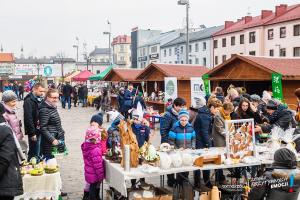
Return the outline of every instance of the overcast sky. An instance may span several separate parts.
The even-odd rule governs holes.
[[[75,38],[78,37],[80,41],[80,51],[82,51],[82,44],[87,42],[87,47],[90,52],[96,45],[99,47],[108,47],[108,36],[101,34],[108,30],[107,19],[112,23],[112,35],[115,36],[122,34],[130,34],[132,28],[137,26],[143,29],[159,29],[165,31],[184,27],[185,7],[177,5],[177,0],[0,0],[0,44],[2,44],[5,52],[14,52],[16,56],[19,56],[21,47],[23,44],[25,56],[50,56],[55,55],[60,52],[64,52],[66,56],[75,58],[76,52],[72,47],[76,42]],[[198,27],[201,23],[207,26],[222,25],[225,20],[234,20],[246,15],[249,11],[253,16],[258,15],[262,9],[274,9],[276,5],[283,3],[290,5],[300,3],[300,1],[294,0],[190,0],[191,7],[190,12],[190,17],[193,27]]]

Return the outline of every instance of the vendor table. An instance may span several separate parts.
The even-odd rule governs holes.
[[[44,198],[49,199],[58,200],[61,193],[62,184],[60,174],[58,171],[57,173],[49,174],[45,174],[41,176],[34,176],[28,175],[28,174],[23,177],[23,186],[24,194],[20,196],[15,197],[14,199],[17,200],[42,199]]]
[[[257,166],[263,164],[260,162],[248,164],[241,163],[237,164],[227,165],[223,164],[219,165],[213,164],[207,164],[202,167],[190,166],[184,166],[177,168],[173,168],[166,170],[160,169],[159,172],[151,173],[146,173],[142,172],[139,168],[131,168],[129,172],[125,172],[121,165],[117,163],[112,163],[108,160],[105,159],[106,178],[106,182],[112,187],[122,194],[123,196],[127,197],[127,192],[126,181],[132,180],[133,179],[146,178],[165,175],[170,174],[174,174],[184,172],[189,172],[197,170],[209,170],[224,169],[242,167]]]

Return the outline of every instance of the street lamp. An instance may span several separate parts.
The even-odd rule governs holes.
[[[76,37],[77,45],[73,45],[73,48],[76,48],[76,70],[78,70],[78,65],[77,67],[78,59],[78,53],[79,43],[79,39],[80,38]]]
[[[108,20],[107,22],[109,26],[109,31],[106,31],[102,33],[105,35],[109,35],[109,64],[111,65],[112,64],[111,55],[111,24]]]
[[[185,5],[186,7],[186,33],[187,31],[186,36],[186,64],[189,64],[189,0],[179,0],[178,3],[178,5]]]

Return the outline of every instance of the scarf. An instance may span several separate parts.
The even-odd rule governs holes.
[[[50,106],[54,108],[57,108],[57,106],[46,100],[45,99],[45,103],[46,103]]]
[[[173,108],[172,107],[171,112],[176,116],[178,116],[178,112]]]
[[[226,115],[224,111],[224,108],[223,107],[219,110],[220,114],[224,120],[231,120],[231,116],[230,115]]]

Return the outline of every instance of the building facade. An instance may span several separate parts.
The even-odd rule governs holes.
[[[251,16],[246,16],[240,19],[235,22],[231,21],[225,21],[225,25],[223,29],[213,35],[213,47],[214,67],[228,59],[234,54],[240,54],[257,56],[294,57],[300,57],[300,4],[289,6],[282,4],[275,7],[275,11],[269,10],[262,10],[261,15],[253,17]]]
[[[108,63],[108,66],[110,62],[109,58],[110,60],[110,53],[109,48],[98,48],[96,45],[95,48],[89,55],[89,60],[90,58],[91,62],[95,62]]]
[[[140,45],[137,50],[138,58],[138,68],[144,68],[153,62],[160,62],[161,60],[161,46],[166,44],[175,39],[179,37],[182,31],[183,30],[173,30],[168,32],[167,32],[156,35],[151,38],[146,42]]]
[[[195,64],[210,67],[212,66],[212,35],[223,28],[223,26],[217,26],[215,27],[205,28],[199,31],[196,31],[189,34],[189,57],[188,64]],[[186,57],[186,34],[180,34],[180,36],[172,41],[161,46],[160,52],[161,56],[160,63],[178,64],[187,64]]]
[[[113,39],[112,45],[113,53],[113,58],[114,64],[120,68],[130,68],[131,66],[131,37],[126,35],[120,35]]]
[[[153,37],[158,35],[162,33],[161,32],[160,30],[149,30],[151,29],[145,30],[140,29],[137,27],[135,28],[133,28],[131,34],[131,62],[132,68],[138,68],[138,62],[147,62],[148,59],[146,50],[141,52],[138,52],[139,47],[146,43]]]
[[[14,74],[14,65],[15,59],[13,53],[0,53],[0,75],[10,75]]]

